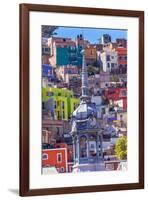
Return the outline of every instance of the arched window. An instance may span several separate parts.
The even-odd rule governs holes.
[[[64,167],[61,167],[60,170],[61,173],[65,172],[65,171]]]
[[[81,136],[80,139],[80,157],[87,157],[87,140],[86,136]]]
[[[96,136],[95,135],[91,135],[89,139],[89,156],[93,156],[91,157],[96,156],[97,150],[96,140]]]
[[[48,158],[48,154],[47,153],[43,153],[42,156],[42,160],[47,160]]]

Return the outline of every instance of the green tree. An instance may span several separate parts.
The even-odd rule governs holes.
[[[93,66],[91,65],[90,64],[87,68],[88,73],[89,77],[90,75],[94,75],[95,74],[95,70]]]
[[[101,68],[97,67],[91,65],[88,65],[87,68],[88,74],[89,76],[93,75],[98,74],[100,73],[100,69]]]
[[[114,82],[118,82],[119,80],[118,76],[116,75],[112,75],[111,77],[111,81]]]
[[[125,160],[127,157],[127,137],[126,136],[122,136],[122,137],[118,139],[115,145],[115,153],[118,159],[123,160]]]

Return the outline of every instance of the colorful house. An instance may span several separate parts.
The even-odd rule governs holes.
[[[43,168],[48,167],[55,167],[59,173],[70,172],[72,171],[72,167],[74,163],[73,162],[73,154],[72,149],[69,149],[67,144],[65,143],[60,143],[55,145],[55,148],[51,149],[43,149],[42,152],[42,166]]]
[[[44,87],[46,87],[50,84],[48,83],[52,83],[55,79],[54,70],[53,72],[53,67],[47,64],[43,64],[42,67],[42,86]]]
[[[53,75],[53,67],[49,65],[45,64],[43,64],[42,67],[42,77],[52,77]]]
[[[86,65],[92,65],[92,66],[96,65],[97,59],[97,49],[95,45],[88,45],[85,49],[85,57]]]
[[[42,152],[42,167],[56,167],[57,171],[60,173],[68,172],[67,157],[67,149],[65,148],[55,148],[53,149],[44,149]]]
[[[118,47],[122,47],[127,48],[127,40],[123,38],[118,38],[117,37],[116,42],[118,46]]]
[[[74,75],[78,74],[78,67],[76,66],[71,65],[67,65],[65,66],[61,66],[56,69],[56,73],[58,78],[63,80],[64,82],[66,79],[66,75]]]
[[[48,45],[50,49],[50,55],[49,60],[50,64],[54,66],[55,67],[65,65],[63,66],[69,65],[82,66],[82,56],[81,52],[83,47],[85,48],[89,43],[88,41],[83,38],[82,34],[78,35],[77,36],[77,37],[75,41],[74,41],[70,38],[56,37],[52,37],[48,39]],[[94,53],[93,54],[94,56]]]
[[[49,46],[51,50],[50,54],[49,61],[54,67],[59,66],[72,64],[73,65],[77,65],[77,56],[76,43],[70,38],[54,37],[50,37],[48,41],[48,46]]]
[[[42,40],[42,64],[49,64],[49,62],[50,48],[48,46],[48,39],[43,37]]]
[[[101,52],[100,52],[99,56],[102,64],[102,68],[104,72],[111,72],[116,71],[116,70],[118,67],[118,56],[116,51],[109,48],[108,47],[105,51]]]
[[[109,88],[109,89],[105,91],[105,95],[108,100],[112,100],[115,104],[118,100],[122,100],[123,102],[123,109],[126,109],[127,107],[127,88]]]
[[[70,119],[71,114],[74,110],[74,108],[78,107],[79,103],[79,99],[74,97],[73,92],[73,91],[65,89],[57,88],[48,87],[46,88],[42,88],[42,98],[43,103],[47,103],[49,101],[47,100],[53,99],[54,103],[54,107],[53,108],[56,120],[57,119],[61,119],[66,120]]]
[[[118,47],[117,49],[116,47],[116,51],[118,56],[118,63],[119,73],[122,74],[126,74],[127,72],[127,48],[123,47]]]

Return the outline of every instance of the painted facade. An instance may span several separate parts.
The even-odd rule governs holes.
[[[126,74],[127,72],[127,48],[122,47],[119,47],[115,50],[117,51],[118,59],[118,65],[119,73],[122,74]]]
[[[50,167],[55,167],[58,172],[61,173],[70,172],[72,171],[72,167],[74,163],[73,162],[73,155],[72,148],[69,148],[67,144],[65,143],[59,143],[55,144],[54,148],[50,149],[43,149],[42,152],[42,164],[43,168]]]
[[[69,119],[71,115],[74,110],[74,107],[77,107],[79,104],[79,99],[74,97],[73,92],[69,90],[65,89],[57,88],[53,88],[47,87],[49,88],[42,88],[42,92],[43,100],[44,103],[48,102],[51,98],[52,99],[54,103],[53,104],[53,108],[49,108],[50,110],[52,109],[54,113],[54,117],[55,119],[59,119],[68,120]]]
[[[56,69],[56,73],[58,78],[64,80],[62,81],[66,81],[66,76],[69,75],[74,76],[72,75],[77,75],[78,74],[78,70],[77,66],[67,65],[65,66],[60,66]]]
[[[77,66],[81,65],[81,57],[80,60],[78,55],[79,53],[79,49],[76,45],[76,43],[69,38],[59,38],[53,37],[48,39],[48,46],[50,47],[51,51],[49,59],[50,64],[55,67],[57,66],[68,65],[77,65]]]
[[[109,88],[109,89],[105,91],[105,95],[108,99],[113,101],[113,103],[115,103],[120,100],[124,101],[123,102],[123,109],[127,109],[127,88]]]
[[[42,64],[47,64],[48,66],[49,62],[50,49],[48,46],[48,39],[46,38],[42,38]]]
[[[96,65],[97,59],[97,48],[93,45],[88,45],[85,49],[85,53],[86,65],[92,65],[92,66]]]
[[[58,148],[54,149],[44,149],[42,152],[42,166],[45,167],[56,167],[57,171],[60,173],[68,172],[67,157],[67,149],[65,148]]]
[[[111,72],[117,69],[118,67],[118,56],[116,51],[114,50],[112,50],[108,48],[106,51],[100,53],[100,57],[102,64],[102,68],[104,72]]]

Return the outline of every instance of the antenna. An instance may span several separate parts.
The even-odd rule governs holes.
[[[84,44],[85,46],[84,41],[84,28],[82,28],[83,43],[83,47],[81,52],[82,54],[82,96],[79,98],[83,101],[90,101],[89,91],[88,86],[88,76],[86,62],[85,57],[85,53]]]
[[[83,44],[83,51],[84,49],[84,44],[85,46],[84,39],[84,28],[82,26],[82,32]]]

